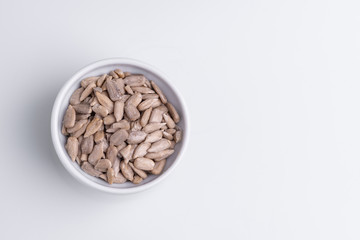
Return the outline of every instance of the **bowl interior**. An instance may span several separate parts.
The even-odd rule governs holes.
[[[104,64],[95,64],[94,68],[90,65],[77,73],[63,88],[57,99],[59,102],[58,116],[54,119],[56,126],[55,141],[60,144],[61,154],[58,153],[62,161],[67,161],[68,163],[66,167],[68,168],[69,164],[79,173],[75,175],[80,175],[81,181],[87,179],[99,185],[98,187],[102,186],[107,188],[120,189],[136,188],[148,184],[158,178],[167,173],[178,157],[183,147],[186,134],[185,117],[184,115],[185,111],[180,98],[173,88],[168,84],[164,78],[164,76],[150,67],[143,64],[129,63],[114,63],[114,61],[105,61]],[[143,74],[147,79],[152,80],[160,87],[170,103],[172,103],[178,112],[182,120],[177,124],[183,131],[183,140],[175,145],[175,152],[167,159],[167,163],[161,175],[150,175],[139,184],[136,185],[130,182],[127,182],[123,184],[114,184],[110,185],[98,178],[89,175],[82,171],[82,170],[76,162],[72,162],[65,149],[66,137],[61,134],[62,120],[65,112],[69,103],[70,96],[76,89],[80,87],[80,81],[84,78],[91,76],[96,76],[106,73],[118,68],[125,72],[130,72],[133,74]]]

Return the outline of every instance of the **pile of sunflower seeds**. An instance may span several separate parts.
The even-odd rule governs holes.
[[[168,100],[156,83],[148,80],[144,75],[132,74],[116,69],[108,74],[86,78],[81,81],[81,87],[74,91],[70,98],[69,105],[64,116],[62,128],[62,134],[68,137],[65,147],[72,161],[76,161],[87,174],[102,179],[110,184],[117,183],[124,183],[128,180],[137,185],[150,174],[158,175],[163,171],[167,158],[174,153],[174,146],[182,139],[182,131],[177,125],[181,118],[174,107]]]

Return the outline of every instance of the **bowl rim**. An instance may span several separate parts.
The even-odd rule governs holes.
[[[152,187],[160,182],[168,176],[180,162],[187,147],[188,143],[190,128],[188,110],[183,97],[173,84],[169,82],[169,77],[155,67],[147,63],[130,58],[115,57],[113,58],[107,58],[93,62],[85,66],[78,71],[67,80],[58,93],[54,102],[51,115],[51,134],[53,145],[58,156],[58,157],[65,168],[75,179],[88,186],[104,192],[116,194],[128,194],[143,191]],[[94,182],[78,172],[69,160],[66,153],[63,149],[59,137],[58,121],[59,117],[61,104],[69,88],[82,76],[93,69],[106,65],[110,65],[111,64],[129,64],[143,68],[157,75],[173,90],[177,97],[183,110],[182,119],[186,127],[186,132],[183,137],[182,142],[183,140],[182,146],[179,150],[178,154],[174,161],[165,172],[158,176],[153,180],[145,184],[129,188],[113,188],[101,185]]]

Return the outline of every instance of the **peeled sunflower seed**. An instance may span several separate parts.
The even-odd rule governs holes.
[[[106,117],[109,113],[108,109],[103,106],[99,104],[97,104],[93,106],[92,109],[94,112],[102,117]]]
[[[151,107],[152,107],[155,102],[160,101],[157,99],[147,99],[145,100],[138,105],[138,109],[139,111],[143,111]]]
[[[119,76],[113,71],[112,71],[108,74],[110,75],[114,78],[118,78]]]
[[[135,167],[133,163],[130,162],[129,164],[130,166],[136,174],[137,174],[142,178],[144,179],[148,177],[147,176],[146,172]]]
[[[127,140],[128,144],[137,144],[145,140],[145,139],[147,135],[145,132],[141,131],[132,131],[134,132],[130,132],[130,134],[128,136]]]
[[[131,122],[130,127],[131,127],[131,131],[139,131],[143,128],[142,127],[140,123],[140,120],[135,120],[137,121]]]
[[[69,135],[69,134],[66,130],[65,126],[63,124],[62,126],[61,133],[65,136]]]
[[[176,132],[176,129],[173,129],[169,128],[171,129],[166,129],[165,131],[172,135]]]
[[[163,110],[159,109],[160,108],[156,108],[152,111],[149,121],[151,123],[160,123],[162,121],[163,117],[163,112],[164,114]]]
[[[95,117],[88,125],[86,129],[86,131],[84,135],[85,138],[93,134],[99,130],[103,123],[103,120],[100,119]]]
[[[99,77],[88,77],[86,78],[81,81],[81,86],[84,88],[86,88],[89,84],[93,83],[97,80],[98,80]]]
[[[117,122],[118,122],[123,118],[124,110],[124,102],[120,101],[116,101],[114,105],[114,115]]]
[[[144,143],[139,144],[134,151],[133,158],[136,158],[145,156],[147,154],[147,150],[150,148],[151,144],[152,143],[146,142],[142,142]]]
[[[88,120],[86,120],[86,123],[79,129],[75,132],[70,135],[73,136],[77,138],[78,137],[84,134],[88,125],[90,121]],[[80,121],[82,121],[81,119]]]
[[[103,120],[105,125],[109,125],[115,122],[116,121],[115,116],[111,114],[111,115],[106,116]]]
[[[169,115],[168,113],[163,113],[163,117],[167,125],[170,129],[173,128],[175,128],[176,125],[174,121]]]
[[[118,150],[115,146],[111,145],[112,146],[109,146],[106,152],[106,158],[109,159],[112,165],[114,164],[117,158]]]
[[[109,113],[112,113],[113,112],[114,104],[108,97],[101,93],[97,92],[95,92],[95,96],[96,96],[98,100],[101,105],[108,109]]]
[[[81,100],[80,102],[80,97],[82,93],[84,90],[84,88],[80,87],[82,88],[79,88],[76,90],[74,92],[71,96],[69,101],[71,105],[75,105],[80,104]]]
[[[63,118],[63,123],[65,128],[69,128],[74,127],[76,118],[76,113],[74,108],[72,107],[74,106],[69,105],[65,113],[64,120]]]
[[[140,176],[136,175],[135,175],[132,182],[135,184],[138,184],[142,182],[143,180]]]
[[[176,141],[170,141],[171,144],[170,145],[169,149],[174,149],[176,143],[174,142]]]
[[[127,84],[124,88],[128,94],[129,93],[131,95],[135,94],[134,93],[130,86],[128,85]]]
[[[145,140],[145,142],[150,143],[156,142],[160,140],[162,138],[163,134],[161,130],[158,130],[153,132],[149,134],[148,134]]]
[[[144,94],[156,93],[153,91],[153,90],[147,87],[137,87],[133,86],[135,87],[131,87],[133,91],[138,92]]]
[[[168,102],[167,104],[166,102],[166,105],[168,109],[171,116],[175,123],[177,123],[181,120],[180,119],[179,115],[176,110],[172,104]]]
[[[121,129],[117,131],[110,137],[110,144],[115,145],[119,145],[127,139],[129,135],[127,131],[123,129]]]
[[[89,103],[91,107],[95,106],[95,105],[99,104],[99,103],[96,97],[93,97],[92,101]]]
[[[159,152],[169,148],[171,145],[171,141],[170,141],[166,139],[162,139],[152,144],[151,146],[147,151],[150,153],[155,152]]]
[[[140,118],[140,113],[137,108],[133,105],[130,104],[125,106],[125,112],[127,116],[128,116],[131,121],[134,121]]]
[[[147,125],[148,122],[151,115],[152,109],[152,107],[149,108],[143,112],[143,114],[140,120],[140,123],[143,128],[146,124]]]
[[[125,103],[132,95],[131,95],[126,94],[122,95],[120,102],[121,101]]]
[[[148,153],[144,156],[147,158],[154,159],[155,161],[159,161],[168,157],[175,152],[174,151],[173,149],[168,149],[158,152]]]
[[[105,172],[109,169],[107,168],[111,168],[112,165],[111,164],[110,160],[106,159],[99,159],[101,160],[97,161],[96,166],[95,164],[94,169],[99,171],[101,172]]]
[[[98,160],[102,158],[104,154],[103,153],[103,144],[102,142],[100,143],[95,145],[91,153],[88,157],[88,162],[92,164],[93,165],[95,165]]]
[[[122,184],[120,183],[124,183],[128,180],[123,176],[123,174],[119,172],[114,178],[113,183],[117,183]]]
[[[132,147],[131,145],[127,145],[127,146],[120,150],[119,151],[124,160],[127,162],[132,158],[132,150],[131,152]]]
[[[127,145],[124,141],[123,143],[119,145],[116,147],[118,151],[118,155],[119,155],[119,151],[125,148]]]
[[[82,169],[88,174],[95,177],[99,177],[102,173],[99,171],[95,170],[93,166],[89,163],[87,162],[83,162],[81,166]]]
[[[143,131],[146,133],[151,133],[155,131],[160,129],[162,127],[166,125],[166,123],[160,123],[156,122],[154,123],[150,123],[143,127]]]
[[[79,103],[81,104],[75,105],[73,107],[77,113],[82,114],[89,114],[93,111],[92,110],[89,104],[85,104]]]
[[[151,84],[156,93],[158,94],[162,102],[165,104],[167,103],[167,99],[161,90],[157,85],[155,82],[151,81]]]
[[[120,166],[121,173],[122,173],[125,178],[131,181],[132,181],[134,177],[134,173],[131,167],[123,161],[121,161]]]
[[[74,161],[78,154],[78,148],[79,143],[77,138],[73,137],[69,137],[65,146],[66,149],[72,161]]]
[[[88,137],[83,139],[81,143],[81,150],[82,154],[90,154],[92,152],[94,145],[94,136],[92,135]]]
[[[82,101],[86,98],[92,93],[94,87],[95,89],[96,85],[95,82],[93,82],[89,84],[82,93],[80,97],[80,101]]]
[[[126,120],[122,120],[118,122],[112,124],[111,128],[115,128],[115,129],[119,128],[127,130],[131,129],[130,128],[130,123]]]
[[[155,94],[144,94],[142,97],[143,100],[150,99],[158,99],[159,97],[159,95]]]
[[[155,162],[155,166],[154,167],[151,171],[151,173],[155,175],[159,175],[163,170],[166,164],[166,159],[165,159]]]
[[[80,160],[83,161],[87,161],[88,157],[88,155],[86,154],[81,154]]]
[[[140,93],[136,93],[134,94],[130,97],[128,99],[126,102],[126,105],[132,105],[136,107],[139,105],[142,100],[142,95]]]
[[[114,180],[114,170],[111,168],[110,167],[107,171],[107,180],[109,184],[113,184]]]
[[[177,143],[181,141],[182,137],[182,131],[180,130],[176,132],[174,136],[174,140],[176,144]]]
[[[151,107],[154,108],[161,106],[162,102],[158,99],[155,99],[152,103]]]
[[[114,71],[118,76],[120,78],[124,78],[125,76],[125,74],[119,69],[115,69]]]
[[[147,171],[151,171],[154,167],[155,165],[154,161],[148,158],[140,157],[141,158],[136,158],[134,162],[134,166],[139,169],[142,170]]]
[[[80,120],[87,119],[90,117],[90,114],[76,114],[76,121]]]
[[[173,141],[173,135],[165,131],[163,131],[163,137],[171,141],[172,139]]]
[[[121,99],[121,95],[122,95],[120,91],[120,87],[118,86],[116,81],[114,80],[108,80],[110,79],[106,80],[106,84],[107,90],[109,94],[109,96],[112,101],[116,101]]]
[[[131,75],[124,78],[124,83],[129,86],[133,87],[134,86],[143,86],[145,83],[145,77],[142,75]]]
[[[77,131],[85,124],[86,124],[87,120],[85,118],[84,120],[80,120],[76,122],[74,126],[72,128],[68,128],[67,131],[69,133],[73,133]]]
[[[105,135],[103,130],[100,131],[100,130],[96,132],[94,136],[94,139],[95,143],[99,143],[103,138],[104,140]]]
[[[103,74],[102,76],[97,79],[96,83],[97,87],[101,87],[102,86],[104,82],[106,77],[107,77],[107,74]]]
[[[100,142],[103,144],[103,152],[106,152],[109,146],[109,144],[108,140],[104,139]]]
[[[112,164],[112,168],[114,171],[115,176],[117,176],[119,174],[120,168],[120,159],[118,158],[116,158],[114,163]]]

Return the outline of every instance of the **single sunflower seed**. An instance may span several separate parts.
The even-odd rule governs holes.
[[[135,75],[131,75],[124,78],[124,83],[129,86],[133,87],[134,86],[143,86],[145,83],[145,77],[142,75],[137,75],[133,74]]]
[[[135,167],[133,163],[129,162],[130,167],[132,168],[134,172],[140,176],[140,177],[144,179],[148,177],[147,176],[146,172]]]
[[[174,150],[172,149],[168,149],[158,152],[148,153],[144,156],[147,158],[154,159],[155,161],[159,161],[163,159],[167,158],[174,153]]]
[[[75,110],[72,105],[69,105],[65,113],[63,121],[63,124],[65,128],[70,128],[74,127],[76,119],[76,114]]]
[[[89,163],[87,162],[83,162],[81,166],[82,169],[88,174],[95,177],[99,177],[102,173],[99,171],[95,170],[93,166]]]
[[[134,177],[134,173],[131,167],[123,161],[121,161],[120,166],[121,173],[122,173],[125,178],[131,181],[132,181]]]
[[[76,90],[74,92],[71,96],[69,101],[71,105],[75,105],[80,104],[81,100],[80,102],[80,97],[82,93],[84,90],[84,88],[80,87],[82,88],[79,88]]]
[[[136,175],[135,175],[132,181],[134,184],[140,184],[143,180],[140,176]]]
[[[103,122],[104,121],[99,118],[95,117],[88,125],[86,129],[86,131],[84,135],[84,137],[87,137],[95,133],[99,130],[103,123]]]
[[[167,139],[162,139],[152,144],[151,146],[147,151],[150,153],[154,152],[158,152],[168,149],[171,145],[171,141],[170,141]]]
[[[140,157],[141,158],[136,158],[134,162],[134,166],[139,169],[142,170],[147,171],[151,171],[154,167],[155,165],[154,161],[148,158]]]
[[[166,164],[166,159],[165,159],[155,162],[155,166],[154,167],[151,171],[151,173],[155,175],[159,175],[163,170]]]
[[[94,76],[92,77],[88,77],[82,80],[81,82],[81,86],[84,88],[86,88],[89,84],[93,83],[98,80],[99,77]]]
[[[158,94],[160,98],[164,105],[165,104],[167,103],[167,99],[161,90],[154,81],[151,81],[151,84],[156,93]]]
[[[123,118],[124,110],[124,102],[120,101],[116,101],[114,105],[114,115],[117,122],[118,122]]]
[[[90,114],[92,111],[91,106],[88,104],[81,103],[77,105],[74,105],[73,107],[77,113],[82,114]]]
[[[111,98],[109,98],[103,94],[98,92],[96,92],[95,95],[97,98],[99,103],[103,106],[108,109],[109,113],[112,113],[113,112],[114,104],[110,99]]]
[[[133,155],[133,158],[143,157],[144,156],[147,154],[147,150],[150,148],[151,144],[152,143],[146,142],[142,142],[144,143],[139,144],[136,148]]]
[[[178,123],[180,121],[180,117],[175,108],[172,104],[168,102],[167,104],[166,102],[166,107],[167,107],[171,116],[175,123]]]
[[[166,125],[166,123],[165,123],[153,122],[155,123],[150,123],[143,127],[143,131],[146,133],[151,133],[155,131],[160,129],[162,127]]]
[[[147,135],[144,131],[132,131],[134,132],[130,132],[130,134],[128,136],[127,140],[128,144],[137,144],[145,140],[145,139]]]
[[[67,151],[72,161],[74,161],[78,154],[78,148],[79,143],[77,138],[73,137],[69,137],[65,146],[65,148]]]
[[[153,143],[159,141],[161,138],[162,140],[163,135],[163,131],[162,130],[158,130],[153,132],[149,134],[148,134],[145,140],[145,142],[149,143]]]
[[[110,144],[115,145],[119,145],[127,139],[129,135],[127,131],[123,129],[121,129],[117,131],[110,137]]]
[[[152,107],[149,108],[143,112],[142,117],[141,115],[140,123],[142,127],[143,127],[148,124],[148,122],[150,118],[152,110]]]
[[[99,171],[102,172],[106,172],[110,167],[111,169],[112,164],[111,164],[110,160],[106,159],[99,159],[101,160],[97,161],[96,166],[95,164],[94,169]]]
[[[96,162],[102,158],[104,154],[103,151],[103,142],[99,142],[101,143],[95,145],[91,153],[88,157],[88,162],[92,164],[92,165],[96,165]]]

